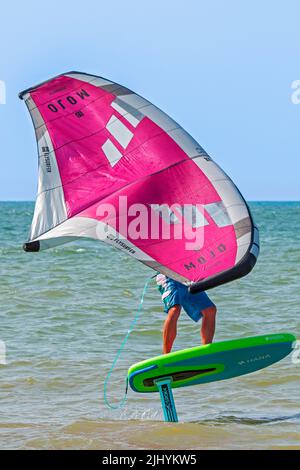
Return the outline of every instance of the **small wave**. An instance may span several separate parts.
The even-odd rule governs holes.
[[[271,417],[264,416],[252,418],[253,417],[245,417],[230,415],[219,416],[212,419],[206,419],[201,421],[192,421],[192,423],[205,424],[214,424],[218,425],[229,424],[233,423],[254,426],[258,425],[269,424],[279,422],[300,422],[300,413],[296,413],[296,414],[280,416],[269,416]]]

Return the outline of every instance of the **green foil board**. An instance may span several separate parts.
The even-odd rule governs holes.
[[[219,342],[174,352],[166,355],[161,355],[132,365],[128,372],[128,380],[131,387],[134,391],[142,393],[153,392],[159,392],[154,380],[172,377],[171,387],[176,388],[206,383],[215,381],[228,379],[251,373],[266,367],[281,360],[291,352],[296,339],[294,335],[286,333],[279,333]]]

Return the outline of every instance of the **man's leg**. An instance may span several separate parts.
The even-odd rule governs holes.
[[[163,331],[163,354],[167,354],[167,353],[171,352],[172,347],[177,333],[177,321],[179,317],[181,309],[181,305],[175,305],[169,309],[167,317],[164,324]]]
[[[215,306],[211,306],[201,311],[201,312],[203,316],[202,322],[201,333],[202,344],[207,344],[212,343],[215,331],[215,326],[216,312],[217,310]]]

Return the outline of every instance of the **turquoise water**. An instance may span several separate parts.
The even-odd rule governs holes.
[[[137,309],[145,281],[152,271],[124,254],[96,241],[80,241],[41,253],[23,253],[22,248],[32,218],[33,204],[20,202],[0,202],[0,284],[1,325],[0,340],[5,341],[7,350],[7,364],[0,367],[0,448],[22,448],[29,449],[52,448],[64,449],[75,448],[123,449],[130,448],[272,448],[300,448],[300,409],[299,388],[300,364],[293,364],[290,356],[267,369],[245,377],[174,391],[180,421],[178,425],[162,423],[162,415],[158,394],[140,395],[130,391],[126,407],[118,412],[107,409],[103,401],[103,381],[111,363]],[[209,292],[218,309],[217,341],[265,333],[290,332],[299,337],[300,325],[299,290],[300,260],[300,203],[258,203],[251,204],[255,221],[259,225],[261,238],[261,255],[253,272],[245,278]],[[141,318],[116,369],[109,391],[112,401],[121,399],[124,389],[124,379],[128,366],[137,361],[159,354],[161,350],[161,330],[164,317],[156,288],[152,284],[147,294]],[[182,314],[179,320],[176,350],[199,344],[199,327]]]

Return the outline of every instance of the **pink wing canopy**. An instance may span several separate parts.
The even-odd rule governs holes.
[[[148,101],[124,87],[103,78],[79,72],[68,72],[20,93],[20,98],[25,101],[32,118],[38,143],[39,163],[39,185],[33,220],[28,242],[24,245],[25,251],[37,251],[53,247],[80,237],[99,239],[113,245],[154,269],[190,286],[192,291],[204,290],[245,275],[254,267],[258,253],[258,230],[254,225],[248,206],[231,180],[213,161],[196,141],[172,119]],[[191,244],[192,236],[198,241]]]

